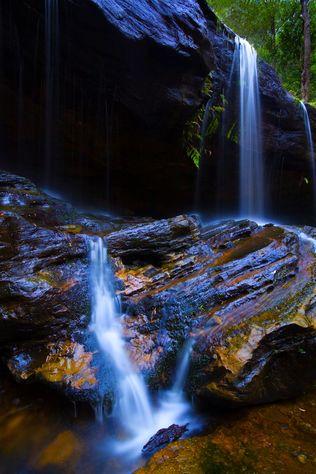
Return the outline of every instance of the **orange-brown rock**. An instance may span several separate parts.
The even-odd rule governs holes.
[[[228,414],[215,415],[213,422],[205,435],[173,443],[155,454],[146,466],[138,470],[137,474],[167,474],[171,473],[192,474],[218,473],[223,474],[257,473],[261,472],[265,473],[314,474],[316,464],[316,450],[315,446],[316,432],[316,405],[314,388],[313,392],[298,399],[293,402],[285,402],[257,407]]]

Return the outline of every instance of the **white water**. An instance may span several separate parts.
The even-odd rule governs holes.
[[[189,341],[185,347],[177,367],[174,386],[169,390],[161,393],[155,405],[151,400],[143,379],[133,366],[126,350],[120,322],[120,307],[119,302],[115,295],[112,283],[113,277],[108,261],[106,246],[102,238],[90,239],[91,277],[92,303],[92,319],[91,328],[95,334],[99,345],[115,376],[116,394],[115,392],[116,401],[113,415],[125,434],[125,439],[114,443],[111,449],[128,455],[132,457],[137,457],[145,443],[161,428],[167,428],[174,423],[183,425],[192,421],[191,407],[185,398],[183,389],[188,369],[193,340]],[[99,411],[99,418],[102,418],[102,407]]]
[[[303,113],[305,130],[308,147],[309,151],[309,155],[311,164],[312,178],[313,193],[314,207],[316,210],[316,172],[315,157],[314,144],[312,134],[311,126],[308,112],[304,102],[302,100],[300,103]]]
[[[152,413],[148,394],[144,383],[142,379],[134,370],[125,350],[119,318],[119,305],[112,288],[112,275],[108,264],[106,247],[101,237],[91,241],[91,280],[93,293],[92,304],[92,327],[96,335],[100,348],[107,356],[111,363],[117,382],[117,402],[115,408],[116,415],[120,423],[128,430],[130,434],[136,434],[140,426],[149,428],[152,424]]]
[[[254,216],[262,216],[264,212],[265,199],[264,198],[264,171],[262,150],[261,119],[257,62],[257,54],[254,48],[244,39],[236,37],[236,48],[239,48],[239,58],[240,84],[239,88],[240,98],[240,198],[240,215],[249,217]]]
[[[311,244],[313,248],[314,252],[316,252],[316,239],[308,235],[302,231],[298,233],[298,235],[300,239]]]

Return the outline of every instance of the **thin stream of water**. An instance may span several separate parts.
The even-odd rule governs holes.
[[[58,59],[59,37],[59,0],[45,0],[45,59],[46,63],[45,76],[45,163],[44,178],[46,186],[50,183],[54,154],[56,151],[56,137],[55,135],[58,98]]]
[[[316,171],[315,156],[314,145],[311,127],[308,111],[303,100],[300,103],[303,113],[304,123],[306,136],[308,147],[311,166],[312,181],[313,193],[313,199],[314,209],[316,212]]]

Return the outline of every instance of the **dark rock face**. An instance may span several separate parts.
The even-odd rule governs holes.
[[[59,7],[51,17],[52,36],[49,43],[45,33],[45,2],[38,0],[4,0],[1,5],[0,132],[3,166],[12,171],[26,175],[49,187],[62,191],[64,195],[86,205],[101,204],[115,211],[158,216],[173,215],[193,208],[197,170],[186,155],[183,145],[183,126],[207,99],[203,83],[211,70],[211,94],[213,105],[219,105],[221,93],[226,97],[226,113],[221,115],[216,133],[208,140],[207,147],[213,157],[202,165],[199,208],[210,214],[218,211],[233,211],[238,193],[238,146],[235,139],[238,134],[236,76],[228,89],[234,50],[234,34],[222,25],[203,0],[169,2],[80,0],[51,2]],[[276,74],[270,66],[260,61],[260,84],[262,104],[267,185],[267,194],[271,197],[267,213],[289,218],[295,216],[300,222],[313,223],[311,174],[301,111],[297,103],[284,91]],[[316,112],[309,106],[312,128],[316,126]]]
[[[190,371],[186,388],[193,395],[206,402],[239,405],[267,402],[296,395],[315,378],[316,335],[315,330],[315,243],[312,239],[314,228],[305,228],[306,235],[294,228],[285,229],[271,225],[261,226],[248,220],[224,222],[202,227],[197,217],[184,215],[162,220],[125,220],[80,215],[75,209],[42,193],[29,180],[5,173],[0,173],[0,340],[2,361],[19,381],[41,380],[64,391],[76,399],[96,400],[100,393],[111,396],[111,387],[103,388],[106,381],[98,348],[89,335],[90,314],[88,239],[95,235],[105,237],[116,277],[117,291],[121,296],[123,312],[122,321],[127,347],[134,362],[147,378],[153,389],[169,386],[173,379],[177,355],[189,337],[194,339]]]
[[[147,455],[151,455],[158,450],[166,446],[170,443],[176,441],[182,437],[187,430],[187,426],[181,426],[174,424],[167,428],[159,430],[155,435],[154,434],[142,449],[143,454]]]
[[[8,170],[21,173],[57,189],[85,204],[101,203],[115,210],[135,212],[142,215],[169,214],[191,206],[194,190],[194,166],[189,160],[183,159],[182,140],[183,126],[203,100],[202,90],[205,77],[212,66],[213,55],[208,36],[208,22],[198,1],[154,2],[143,1],[135,2],[123,0],[109,1],[84,0],[52,2],[51,6],[58,4],[58,23],[53,21],[51,43],[52,65],[51,78],[47,92],[47,41],[45,37],[45,2],[38,0],[5,0],[1,6],[2,37],[1,42],[0,94],[1,110],[0,123],[2,148],[6,150]],[[47,146],[47,122],[50,122],[50,178],[45,177],[45,150]]]

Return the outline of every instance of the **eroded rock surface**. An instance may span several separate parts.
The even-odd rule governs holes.
[[[203,227],[196,220],[196,228],[188,238],[190,245],[184,252],[175,250],[158,265],[150,262],[118,264],[117,277],[123,280],[125,286],[122,292],[122,298],[128,315],[125,320],[127,337],[130,342],[131,352],[136,363],[151,376],[152,384],[158,386],[169,381],[174,371],[174,359],[182,344],[190,337],[194,338],[191,373],[189,377],[188,389],[193,393],[212,402],[239,404],[257,403],[275,400],[297,394],[305,384],[315,379],[315,370],[312,362],[315,355],[315,257],[312,242],[300,238],[295,232],[271,225],[261,226],[249,221],[231,221]],[[298,382],[296,373],[301,374]]]
[[[228,221],[202,226],[197,217],[184,215],[158,221],[147,219],[117,219],[82,215],[70,206],[46,196],[27,180],[3,172],[0,176],[0,256],[0,340],[2,348],[2,359],[16,378],[22,381],[43,380],[66,391],[76,398],[95,398],[102,388],[102,396],[110,393],[98,348],[89,329],[90,309],[88,239],[100,236],[106,240],[116,280],[116,291],[121,296],[123,312],[122,321],[127,347],[136,366],[144,373],[153,389],[169,386],[173,380],[177,356],[186,341],[193,337],[191,368],[186,388],[191,394],[208,403],[251,404],[276,400],[296,395],[315,378],[314,358],[316,349],[315,336],[315,250],[312,227],[304,229],[310,236],[293,227],[287,229],[272,225],[261,226],[248,220]]]

